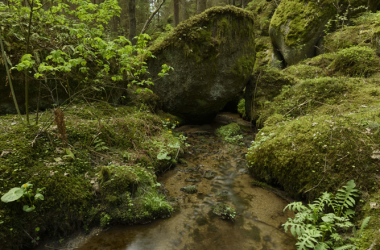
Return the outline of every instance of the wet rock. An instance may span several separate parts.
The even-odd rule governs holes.
[[[190,186],[186,186],[180,189],[180,191],[182,191],[189,194],[192,194],[197,192],[197,187],[194,185],[188,185]]]
[[[213,179],[215,177],[217,173],[213,171],[206,171],[205,175],[204,173],[204,178],[209,179]]]
[[[160,43],[151,48],[151,52],[157,57],[146,60],[152,77],[161,72],[163,63],[172,66],[176,69],[166,76],[161,78],[151,87],[156,94],[162,98],[164,107],[169,112],[184,118],[189,121],[199,123],[206,121],[211,121],[220,110],[243,89],[252,71],[255,61],[254,18],[250,12],[232,6],[214,7],[178,25],[176,29]]]
[[[245,168],[241,169],[239,169],[238,172],[242,174],[248,174],[249,172],[249,170]]]
[[[185,172],[195,172],[196,170],[196,168],[192,167],[186,167],[185,170]]]
[[[187,182],[200,182],[200,180],[195,178],[188,178],[184,180]]]

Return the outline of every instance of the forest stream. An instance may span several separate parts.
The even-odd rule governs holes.
[[[185,149],[185,157],[186,163],[179,164],[158,178],[163,193],[177,204],[174,214],[169,218],[160,219],[143,225],[127,226],[115,226],[103,231],[93,232],[91,236],[80,239],[73,240],[68,249],[93,250],[118,250],[189,249],[206,250],[217,249],[295,249],[295,239],[290,235],[285,233],[281,225],[292,215],[289,211],[282,212],[288,202],[274,193],[259,187],[253,187],[250,182],[254,179],[249,175],[246,167],[245,156],[248,147],[254,138],[254,134],[249,128],[242,126],[243,130],[244,145],[232,145],[224,142],[214,134],[214,130],[223,124],[215,122],[216,123],[200,126],[187,125],[176,129],[188,135],[187,143],[191,145]],[[233,221],[224,219],[213,213],[213,208],[220,203],[224,203],[236,209],[236,216]],[[198,193],[190,194],[185,193],[180,189],[189,185],[196,185]]]

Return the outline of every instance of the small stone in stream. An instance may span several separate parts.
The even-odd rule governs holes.
[[[186,167],[185,170],[185,172],[193,172],[197,170],[193,167]]]
[[[179,161],[181,164],[187,164],[187,162],[184,158],[180,158]]]
[[[209,179],[213,179],[216,175],[218,173],[211,171],[206,171],[205,176],[204,174],[204,178]]]
[[[219,176],[214,179],[218,180],[225,180],[225,177],[221,177]]]
[[[184,180],[187,182],[200,182],[200,180],[195,178],[188,178]]]
[[[180,189],[180,191],[182,191],[186,193],[192,194],[197,192],[197,187],[194,185],[188,185],[190,186],[186,186]]]
[[[238,172],[242,174],[248,174],[249,173],[248,169],[244,168],[241,169],[240,168]]]

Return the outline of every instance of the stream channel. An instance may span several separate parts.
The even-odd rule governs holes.
[[[177,165],[158,178],[164,193],[168,196],[176,198],[177,205],[174,213],[171,218],[159,219],[145,225],[125,226],[115,226],[105,231],[98,231],[73,244],[67,249],[94,250],[162,250],[168,249],[205,250],[221,249],[246,250],[295,249],[295,239],[289,234],[284,233],[282,225],[292,213],[288,211],[282,212],[288,202],[272,192],[259,187],[255,187],[249,182],[255,179],[247,171],[245,157],[247,150],[254,138],[254,134],[249,127],[242,126],[244,145],[232,145],[224,142],[214,134],[215,129],[221,126],[222,118],[218,122],[201,126],[185,125],[176,130],[186,133],[188,137],[187,142],[191,145],[186,148],[184,157],[187,163]],[[235,208],[237,214],[234,221],[225,220],[213,213],[213,208],[221,202]],[[198,192],[193,194],[187,194],[180,189],[189,185],[196,185]],[[226,115],[239,123],[244,126],[244,121],[232,115]]]

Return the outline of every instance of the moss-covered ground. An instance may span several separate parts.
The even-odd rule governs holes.
[[[265,91],[275,91],[269,101],[269,94],[263,94],[263,103],[255,106],[264,106],[253,120],[260,129],[247,154],[248,168],[255,177],[271,185],[280,186],[294,197],[310,201],[319,196],[322,191],[334,192],[348,181],[354,179],[362,194],[357,200],[355,227],[360,228],[361,223],[367,216],[371,216],[370,222],[360,238],[354,242],[359,249],[376,249],[372,243],[379,245],[380,236],[379,231],[380,219],[378,215],[380,207],[379,191],[380,151],[380,64],[378,39],[379,13],[368,12],[348,21],[349,25],[340,27],[326,36],[324,42],[324,54],[308,59],[279,71],[274,69],[263,71],[263,66],[255,67],[255,73],[260,72],[269,79],[278,79],[279,75],[292,77],[294,81],[290,84],[278,84],[276,89],[272,86],[265,87],[265,79],[259,81]],[[308,29],[303,27],[298,30],[288,30],[285,43],[300,44]],[[279,27],[287,22],[271,19],[272,25]],[[294,17],[291,22],[296,22],[301,16],[293,7]],[[257,41],[266,39],[266,37],[256,37]],[[303,1],[289,1],[296,5]],[[286,11],[286,9],[276,9],[280,13]],[[263,45],[261,51],[270,50]],[[260,99],[254,99],[254,103],[260,103]],[[285,6],[290,11],[292,4]],[[309,5],[317,3],[309,0]],[[262,61],[264,66],[270,61]],[[327,6],[324,11],[330,11]]]
[[[0,243],[3,249],[30,249],[40,240],[47,236],[63,237],[77,228],[86,229],[93,225],[100,225],[106,227],[114,223],[134,224],[170,215],[173,209],[158,191],[159,185],[156,181],[156,173],[164,171],[170,167],[182,153],[182,141],[171,130],[174,124],[178,125],[178,119],[165,113],[154,114],[146,105],[114,107],[104,103],[78,103],[64,109],[67,143],[63,143],[62,137],[53,121],[52,111],[48,110],[40,114],[40,121],[38,125],[25,126],[16,116],[10,115],[0,117],[0,196],[13,187],[19,187],[25,183],[33,184],[33,193],[38,188],[46,188],[43,192],[45,199],[34,203],[36,208],[33,212],[24,212],[23,207],[28,201],[22,199],[18,202],[0,203]],[[30,117],[35,120],[35,114]]]

